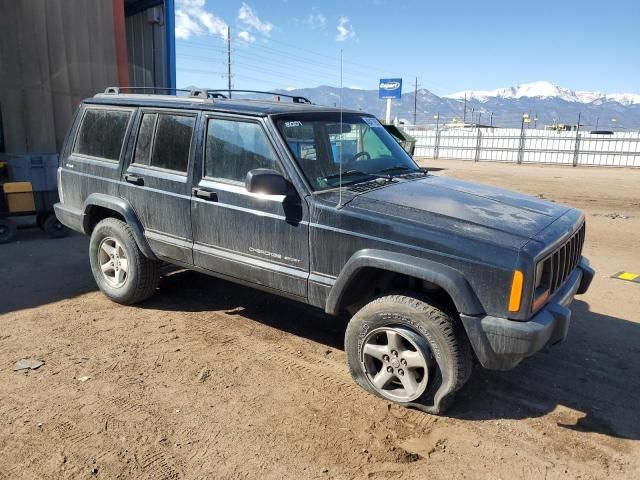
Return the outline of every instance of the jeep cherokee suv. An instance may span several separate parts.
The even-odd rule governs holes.
[[[470,376],[474,358],[485,368],[507,370],[547,345],[565,339],[572,313],[567,307],[575,295],[585,293],[595,273],[581,253],[585,237],[585,216],[574,209],[511,192],[429,174],[414,162],[375,117],[364,113],[317,106],[298,96],[285,102],[227,98],[218,91],[193,91],[186,95],[123,94],[115,87],[81,103],[63,147],[58,177],[60,201],[55,207],[58,218],[67,226],[90,236],[90,263],[97,285],[110,299],[126,305],[147,300],[158,288],[160,262],[166,262],[305,302],[333,315],[350,315],[344,340],[350,373],[361,387],[386,399],[439,414]]]

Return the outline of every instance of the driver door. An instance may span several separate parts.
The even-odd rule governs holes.
[[[253,283],[297,297],[306,298],[309,272],[309,242],[308,207],[300,196],[290,197],[249,193],[243,184],[247,173],[255,168],[269,168],[283,173],[284,171],[270,136],[260,120],[228,116],[206,116],[202,156],[193,190],[192,213],[194,245],[193,252],[195,265],[245,283]]]

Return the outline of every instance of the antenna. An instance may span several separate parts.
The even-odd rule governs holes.
[[[341,49],[340,52],[339,81],[340,79],[340,126],[339,130],[340,134],[340,139],[338,144],[339,158],[339,199],[337,208],[341,208],[343,206],[342,201],[342,162],[343,138],[342,140],[343,132],[343,65],[343,49]]]

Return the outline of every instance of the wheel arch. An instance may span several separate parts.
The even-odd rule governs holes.
[[[444,291],[452,301],[458,313],[473,315],[482,313],[484,310],[474,291],[462,273],[454,268],[429,260],[400,253],[370,249],[365,249],[354,254],[345,265],[341,271],[326,300],[325,311],[330,314],[335,315],[349,304],[351,292],[358,289],[358,283],[362,278],[363,273],[373,271],[403,275],[428,282]]]
[[[121,198],[103,194],[95,193],[88,196],[84,203],[83,212],[83,229],[86,234],[90,234],[97,223],[104,218],[112,217],[117,218],[128,224],[132,231],[137,245],[146,258],[157,260],[157,258],[151,249],[144,235],[144,228],[133,208],[127,200]]]

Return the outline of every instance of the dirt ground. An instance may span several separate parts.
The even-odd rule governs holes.
[[[590,291],[573,303],[574,317],[567,342],[527,359],[512,372],[490,372],[477,368],[450,411],[443,418],[399,408],[359,390],[348,376],[342,344],[345,324],[312,308],[189,271],[166,274],[154,299],[136,307],[118,306],[96,291],[87,260],[87,239],[78,235],[54,241],[35,230],[19,231],[20,242],[0,246],[0,479],[97,478],[175,479],[278,478],[393,479],[640,478],[640,284],[611,279],[609,275],[622,270],[640,273],[640,171],[486,164],[452,161],[426,161],[435,173],[501,186],[582,208],[588,218],[586,252],[598,272]],[[13,371],[14,362],[22,358],[42,359],[45,366],[26,373]]]

